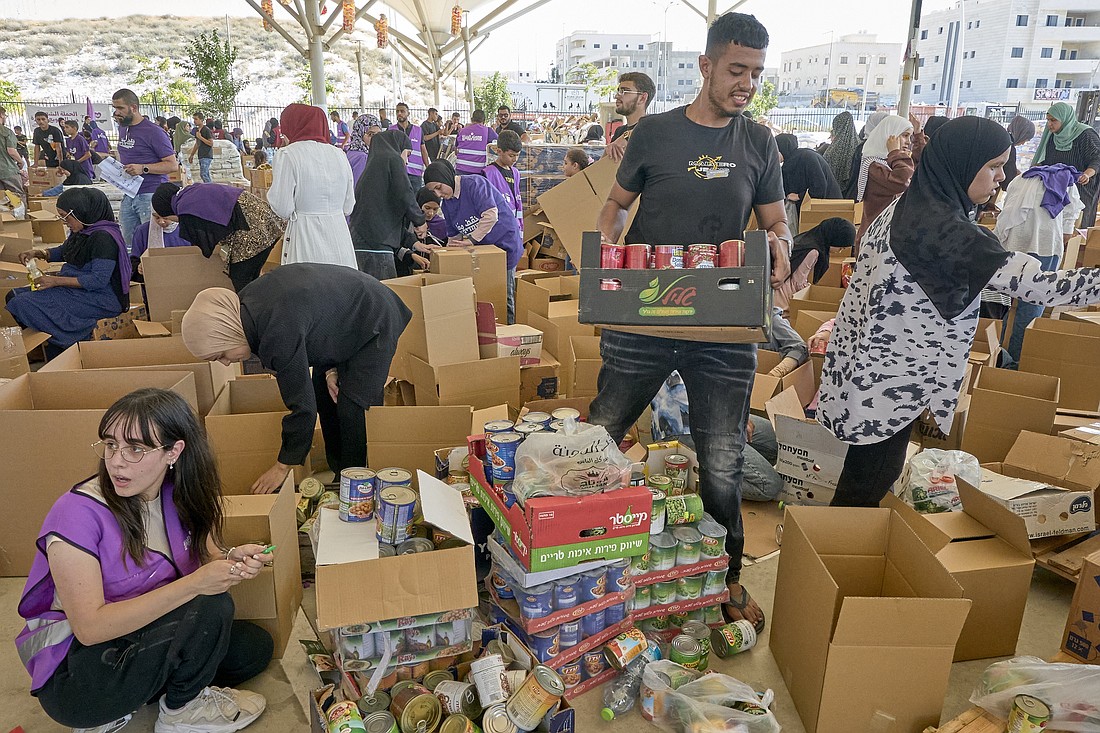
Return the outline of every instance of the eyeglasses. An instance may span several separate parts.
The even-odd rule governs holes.
[[[146,448],[138,446],[120,446],[116,443],[112,441],[98,441],[90,446],[98,457],[105,460],[109,460],[114,457],[116,452],[121,452],[122,457],[126,462],[134,464],[138,463],[148,454],[160,450],[166,449],[168,446],[159,446],[155,448]]]
[[[615,96],[621,96],[629,94],[639,94],[644,93],[637,90],[621,88],[617,88],[615,91]]]

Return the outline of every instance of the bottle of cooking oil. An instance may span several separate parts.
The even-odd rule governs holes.
[[[44,274],[39,267],[36,258],[31,258],[26,262],[27,275],[31,290],[35,291],[39,289],[39,280]]]

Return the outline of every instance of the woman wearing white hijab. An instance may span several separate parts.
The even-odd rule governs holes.
[[[855,200],[864,202],[862,222],[856,238],[857,250],[861,238],[873,220],[907,189],[926,139],[919,131],[915,136],[912,122],[896,115],[886,115],[869,134],[863,148]]]

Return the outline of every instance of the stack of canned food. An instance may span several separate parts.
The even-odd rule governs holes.
[[[398,619],[371,624],[342,627],[334,633],[335,649],[341,668],[347,672],[362,672],[373,669],[388,649],[394,665],[382,683],[381,689],[387,689],[399,680],[420,679],[429,672],[453,666],[461,655],[473,649],[471,639],[473,611],[466,609],[438,614],[431,614],[413,619]]]
[[[600,267],[604,269],[690,269],[724,267],[741,267],[743,262],[745,244],[743,240],[728,240],[719,244],[665,245],[633,244],[621,245],[605,242],[601,246],[601,258]]]
[[[485,475],[487,479],[500,494],[506,506],[511,506],[518,501],[522,507],[527,498],[534,498],[535,494],[518,496],[513,490],[516,468],[515,458],[517,449],[528,435],[543,432],[563,432],[566,420],[580,420],[580,413],[576,409],[564,407],[556,409],[551,413],[534,411],[526,413],[515,423],[509,420],[496,420],[487,422],[483,425],[486,437]]]

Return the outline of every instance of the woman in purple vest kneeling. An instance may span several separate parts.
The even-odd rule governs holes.
[[[149,388],[132,392],[111,406],[100,421],[98,441],[91,446],[100,457],[98,475],[80,483],[58,499],[46,517],[36,543],[38,551],[17,611],[28,621],[16,640],[18,652],[32,679],[31,690],[51,719],[80,730],[107,732],[122,728],[136,709],[160,698],[156,733],[227,732],[241,730],[261,715],[267,703],[261,695],[231,688],[262,672],[272,657],[273,643],[267,632],[248,622],[233,620],[234,604],[227,590],[257,576],[270,556],[262,544],[220,548],[222,524],[221,486],[210,446],[192,408],[175,392]]]

